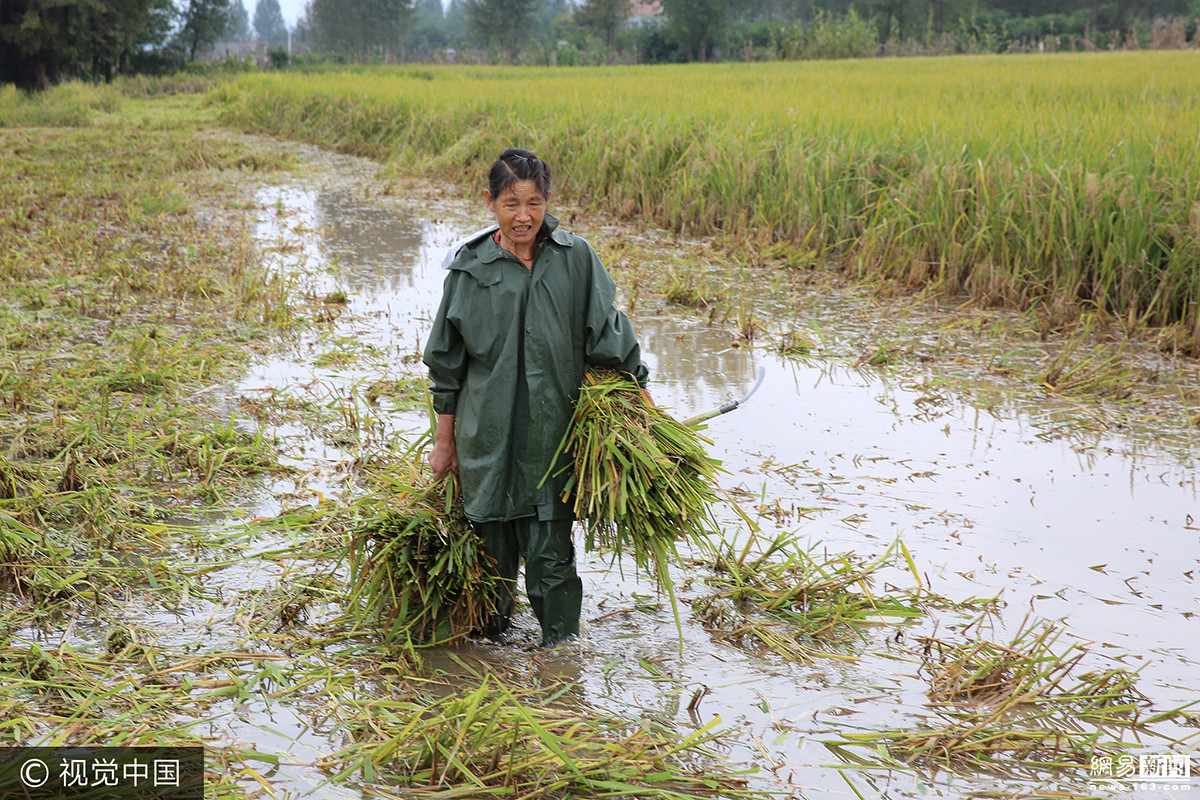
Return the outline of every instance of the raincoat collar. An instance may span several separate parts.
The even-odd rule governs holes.
[[[468,272],[477,264],[488,264],[510,256],[507,251],[494,242],[492,235],[499,227],[492,225],[473,234],[452,246],[443,265],[443,269],[460,269]],[[574,239],[566,232],[558,229],[559,221],[549,213],[544,215],[543,224],[538,236],[539,242],[547,238],[564,247],[571,247]],[[459,263],[455,257],[464,247],[474,247],[476,258],[476,262]]]

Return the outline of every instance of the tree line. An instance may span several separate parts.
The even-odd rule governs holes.
[[[555,64],[644,63],[691,61],[861,57],[883,55],[1001,52],[1023,49],[1101,49],[1197,45],[1196,19],[1200,18],[1200,0],[658,0],[652,3],[614,0],[451,0],[444,8],[441,0],[310,0],[296,33],[319,55],[354,61],[411,61],[448,59],[480,61]]]
[[[163,71],[178,68],[221,41],[260,39],[273,42],[286,40],[289,33],[278,0],[256,0],[253,19],[242,0],[29,0],[4,0],[0,5],[0,83],[12,83],[29,88],[43,88],[70,78],[110,79],[116,72]]]
[[[303,43],[309,58],[362,62],[453,60],[556,64],[645,63],[743,59],[840,58],[898,54],[1008,51],[1018,49],[1093,49],[1196,46],[1200,0],[660,0],[634,3],[630,0],[450,0],[447,6],[440,0],[310,0],[295,28],[289,31],[277,0],[255,0],[252,17],[243,0],[6,0],[0,4],[0,82],[42,88],[66,78],[109,79],[116,72],[166,70],[192,60],[220,41],[255,39],[278,43],[290,39]]]

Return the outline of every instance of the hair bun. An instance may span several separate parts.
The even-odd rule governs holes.
[[[507,148],[501,154],[489,171],[489,192],[494,199],[518,181],[532,180],[545,197],[549,199],[552,187],[550,166],[531,151],[520,148]]]

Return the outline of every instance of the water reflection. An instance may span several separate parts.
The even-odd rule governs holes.
[[[351,192],[343,190],[317,191],[312,198],[317,223],[320,227],[322,256],[327,264],[346,265],[351,268],[342,270],[340,276],[350,291],[374,294],[386,292],[401,293],[414,285],[413,267],[424,245],[424,229],[421,221],[402,210],[382,207],[367,200],[357,199]]]
[[[651,370],[652,391],[660,402],[659,396],[673,398],[671,405],[683,417],[728,401],[730,389],[749,387],[756,375],[758,355],[751,349],[731,347],[728,333],[701,323],[669,318],[639,316],[635,321],[640,341]]]

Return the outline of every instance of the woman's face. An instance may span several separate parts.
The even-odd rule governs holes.
[[[495,215],[502,235],[515,245],[531,244],[536,240],[536,236],[541,227],[546,211],[547,199],[532,180],[523,180],[515,183],[501,192],[498,197],[493,198],[489,190],[485,190],[485,197],[491,210]]]

